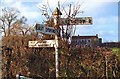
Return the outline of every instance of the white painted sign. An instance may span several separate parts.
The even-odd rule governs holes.
[[[34,78],[29,78],[24,76],[20,76],[20,79],[32,79]],[[19,79],[19,78],[18,77],[18,79]]]
[[[58,34],[57,29],[56,29],[52,27],[46,27],[45,25],[39,24],[35,24],[35,26],[34,26],[36,30],[36,32],[40,32],[40,33],[53,35]]]
[[[27,46],[32,47],[54,47],[55,45],[55,40],[44,40],[40,42],[38,41],[29,41],[29,45]]]
[[[81,18],[78,17],[76,18],[69,18],[71,19],[65,18],[61,18],[61,25],[65,25],[69,24],[70,25],[92,25],[93,23],[92,17],[79,17]]]

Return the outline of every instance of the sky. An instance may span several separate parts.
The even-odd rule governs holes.
[[[103,39],[103,42],[117,42],[118,40],[118,4],[119,0],[54,0],[54,3],[53,0],[1,0],[0,9],[4,8],[5,7],[14,7],[18,9],[21,13],[21,16],[25,16],[27,19],[27,23],[31,24],[32,25],[36,23],[42,23],[44,19],[45,20],[47,19],[43,16],[41,10],[40,12],[40,7],[41,9],[42,5],[46,5],[49,6],[49,9],[48,9],[50,16],[56,7],[57,7],[58,1],[60,1],[62,15],[63,17],[65,13],[62,7],[65,7],[65,11],[66,9],[67,11],[69,3],[70,4],[72,4],[72,8],[75,5],[80,5],[80,12],[83,11],[83,13],[78,13],[76,17],[92,17],[93,19],[93,24],[91,25],[77,25],[76,28],[75,35],[80,35],[85,36],[90,35],[94,35],[98,34],[99,37]]]

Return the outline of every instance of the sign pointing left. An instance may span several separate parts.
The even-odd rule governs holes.
[[[52,27],[46,27],[45,25],[39,24],[35,24],[35,26],[34,26],[36,30],[36,32],[39,32],[45,34],[55,35],[58,34],[57,29],[56,29]]]
[[[42,42],[36,41],[29,41],[28,46],[31,47],[54,47],[55,45],[55,40],[43,40]]]

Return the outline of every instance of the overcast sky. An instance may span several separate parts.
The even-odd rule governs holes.
[[[24,16],[29,20],[26,22],[32,25],[36,22],[38,23],[42,23],[45,18],[45,17],[41,15],[41,12],[38,7],[39,7],[43,4],[49,5],[50,9],[49,10],[49,14],[51,15],[58,3],[58,1],[60,1],[61,8],[62,7],[67,7],[71,2],[72,6],[79,4],[81,5],[80,10],[80,11],[84,11],[84,13],[80,13],[76,16],[79,17],[87,17],[91,16],[93,19],[93,25],[79,25],[75,26],[77,27],[75,34],[76,35],[94,35],[98,34],[99,36],[99,37],[103,38],[103,42],[116,41],[118,41],[118,2],[119,0],[1,0],[0,9],[4,7],[14,7],[18,9],[21,13],[21,16]],[[63,14],[65,13],[62,10]],[[48,3],[46,2],[48,1]]]

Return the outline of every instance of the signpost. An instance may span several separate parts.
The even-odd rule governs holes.
[[[53,27],[46,27],[45,25],[39,24],[35,24],[34,26],[36,30],[36,32],[39,32],[45,34],[53,35],[58,34],[57,29],[56,29]]]
[[[67,24],[72,25],[89,25],[93,24],[92,17],[79,17],[75,18],[68,18],[70,19],[66,18],[61,18],[61,25],[69,25]]]
[[[55,67],[56,71],[56,79],[59,77],[59,72],[58,68],[59,70],[58,66],[59,68],[58,64],[59,66],[58,59],[58,35],[59,25],[85,25],[89,25],[93,24],[92,17],[86,17],[72,18],[67,19],[69,18],[61,18],[61,20],[58,19],[60,19],[60,15],[62,15],[62,14],[57,7],[53,13],[54,18],[54,22],[55,28],[51,27],[46,27],[45,25],[39,24],[35,24],[35,26],[34,26],[36,30],[36,32],[37,32],[50,35],[55,35],[55,40],[43,40],[42,42],[36,41],[29,41],[29,47],[55,47],[55,63],[56,69]],[[61,23],[59,24],[59,21],[61,21]]]

